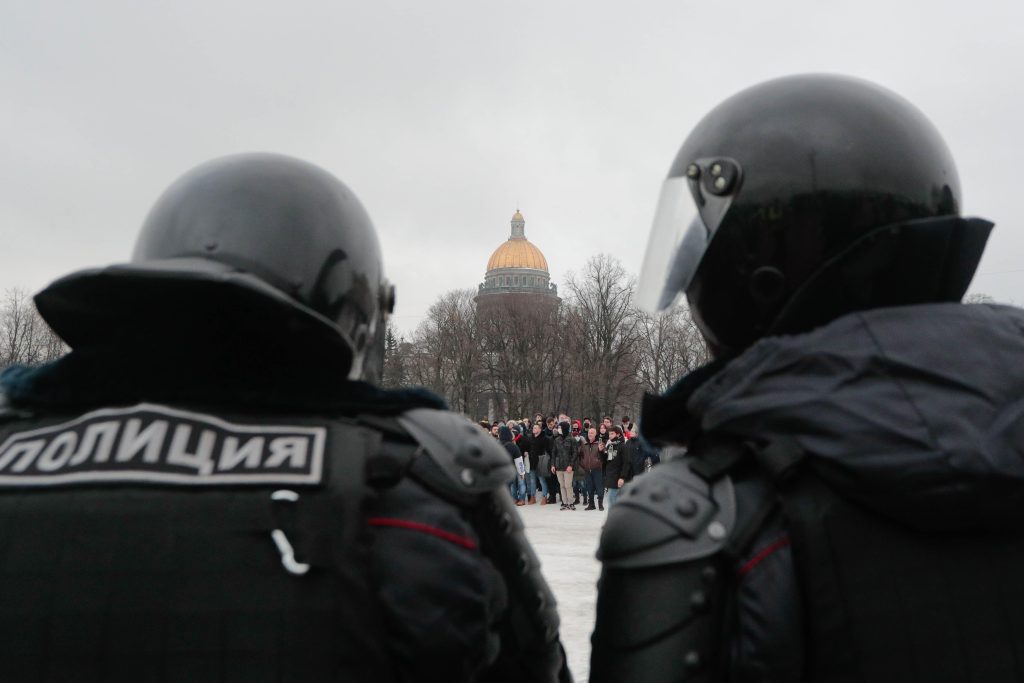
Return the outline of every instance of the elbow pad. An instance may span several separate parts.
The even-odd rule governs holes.
[[[476,502],[484,495],[502,488],[515,474],[504,449],[488,434],[462,416],[446,411],[421,408],[407,411],[397,418],[398,423],[419,443],[422,452],[427,457],[414,459],[410,474],[429,489],[447,499],[463,504]]]
[[[685,459],[667,463],[635,481],[611,509],[602,535],[598,556],[603,563],[592,652],[591,677],[592,682],[633,680],[656,681],[713,681],[725,648],[715,640],[720,636],[725,594],[723,563],[721,555],[736,521],[735,496],[731,480],[727,475],[710,484],[691,472]]]

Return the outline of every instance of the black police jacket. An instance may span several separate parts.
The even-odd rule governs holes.
[[[599,553],[604,561],[590,680],[871,681],[1013,681],[1021,678],[1024,627],[1016,616],[1024,600],[1020,577],[1024,564],[1024,311],[1006,306],[942,304],[877,310],[848,315],[807,334],[763,339],[731,362],[714,364],[689,376],[665,396],[647,399],[642,420],[645,437],[690,448],[635,482],[608,515]],[[645,599],[682,606],[674,615],[637,606]],[[632,623],[627,639],[615,624]]]
[[[161,360],[110,350],[80,350],[43,369],[10,368],[0,382],[0,523],[6,530],[0,553],[0,652],[5,680],[334,680],[421,680],[424,666],[454,680],[554,679],[565,674],[553,602],[503,487],[512,471],[503,452],[476,426],[443,410],[440,400],[423,391],[386,392],[362,383],[333,381],[282,361],[244,369],[170,352]]]

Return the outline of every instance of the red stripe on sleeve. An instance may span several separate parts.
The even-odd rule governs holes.
[[[475,550],[477,545],[474,539],[460,535],[426,524],[414,521],[391,518],[373,517],[367,520],[369,525],[379,527],[385,527],[400,528],[427,534],[437,537],[466,549]]]
[[[787,534],[759,551],[738,570],[737,577],[742,578],[768,557],[775,552],[790,545],[790,539]]]

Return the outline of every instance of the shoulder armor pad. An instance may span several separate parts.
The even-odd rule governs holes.
[[[735,495],[731,479],[726,475],[710,485],[690,470],[687,457],[661,465],[633,481],[610,509],[600,542],[598,557],[607,566],[619,568],[651,567],[693,560],[714,554],[724,547],[735,525],[736,515]]]
[[[491,491],[503,485],[515,475],[513,466],[505,450],[487,433],[464,417],[448,411],[424,408],[417,408],[403,413],[396,419],[420,445],[430,459],[445,475],[445,487],[453,494],[475,494]]]

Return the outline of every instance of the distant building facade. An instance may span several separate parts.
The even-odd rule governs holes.
[[[512,218],[510,237],[495,250],[488,261],[483,283],[479,284],[475,300],[483,347],[485,367],[492,367],[506,380],[497,380],[479,394],[476,403],[476,415],[486,415],[488,420],[524,416],[510,414],[516,404],[528,412],[544,408],[540,405],[523,406],[521,387],[501,386],[502,381],[509,381],[511,368],[530,364],[529,357],[518,357],[521,349],[532,345],[511,343],[513,339],[522,339],[549,325],[560,303],[556,285],[551,282],[547,260],[541,250],[525,238],[525,219],[517,209]]]
[[[541,251],[525,237],[525,220],[518,209],[511,219],[511,236],[495,250],[488,261],[484,281],[479,284],[476,299],[478,315],[485,317],[494,313],[499,309],[510,306],[543,307],[555,308],[560,301],[555,284],[550,282],[550,275],[546,259]]]

